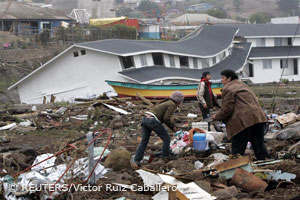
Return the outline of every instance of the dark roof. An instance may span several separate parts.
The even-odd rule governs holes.
[[[26,3],[16,2],[0,2],[0,20],[15,20],[19,19],[26,20],[43,20],[41,19],[48,20],[64,20],[68,21],[73,20],[73,19],[67,16],[62,12],[54,9],[48,8],[44,8]]]
[[[282,47],[258,47],[252,48],[249,58],[253,58],[270,57],[281,57],[296,56],[300,57],[300,46],[296,46],[292,47],[288,46],[284,46]]]
[[[300,35],[300,27],[297,31],[298,24],[228,24],[226,25],[213,25],[215,26],[219,26],[232,27],[239,28],[239,33],[238,31],[237,36],[246,37],[258,37],[263,36],[267,37],[278,36],[289,36]]]
[[[149,51],[154,52],[167,52],[171,54],[182,54],[198,56],[211,56],[221,52],[230,46],[235,35],[237,31],[237,28],[228,27],[206,26],[200,33],[194,37],[190,38],[186,40],[173,42],[159,41],[148,41],[126,40],[104,40],[100,41],[77,44],[76,46],[93,49],[109,53],[120,55],[130,55],[135,54],[141,52]]]
[[[236,71],[243,67],[249,54],[251,43],[244,43],[232,49],[233,50],[232,55],[229,56],[224,60],[214,66],[209,68],[199,69],[188,69],[170,68],[154,66],[150,67],[138,68],[126,70],[118,73],[123,75],[132,80],[142,83],[148,82],[152,80],[157,80],[168,77],[178,77],[194,79],[200,80],[201,76],[204,71],[210,71],[213,80],[219,80],[221,71],[226,69],[230,69]]]

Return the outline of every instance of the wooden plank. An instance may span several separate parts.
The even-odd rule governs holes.
[[[153,107],[154,105],[151,101],[147,99],[139,93],[137,91],[136,96],[140,99],[145,103],[150,106]]]
[[[222,172],[227,170],[240,167],[246,165],[250,162],[251,162],[251,160],[250,156],[247,156],[243,157],[235,159],[230,160],[226,162],[220,164],[215,167],[218,172]]]

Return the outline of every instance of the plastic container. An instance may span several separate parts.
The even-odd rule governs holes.
[[[208,141],[206,141],[206,134],[200,133],[196,133],[195,135],[194,133],[193,140],[193,147],[195,152],[202,152],[208,150]]]
[[[206,134],[202,133],[200,133],[196,132],[193,136],[193,141],[205,141],[206,139]]]

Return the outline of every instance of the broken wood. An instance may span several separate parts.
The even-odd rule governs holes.
[[[154,105],[151,101],[147,99],[139,93],[137,91],[136,96],[140,99],[145,103],[150,106],[153,107]]]

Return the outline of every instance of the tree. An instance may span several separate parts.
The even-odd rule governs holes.
[[[144,14],[150,17],[158,17],[160,12],[159,7],[157,4],[149,0],[144,0],[142,1],[141,1],[137,9],[140,11],[146,13]]]
[[[237,13],[241,8],[242,4],[242,1],[240,0],[233,0],[233,6],[235,9]]]
[[[207,14],[214,17],[219,18],[226,18],[228,17],[227,13],[223,10],[219,9],[210,9],[205,13]]]
[[[286,12],[291,13],[289,14],[293,13],[293,11],[299,12],[299,5],[300,1],[298,0],[279,0],[278,5],[279,9]]]
[[[265,23],[269,22],[272,16],[270,14],[266,13],[258,13],[251,15],[249,19],[250,22],[253,23]]]

